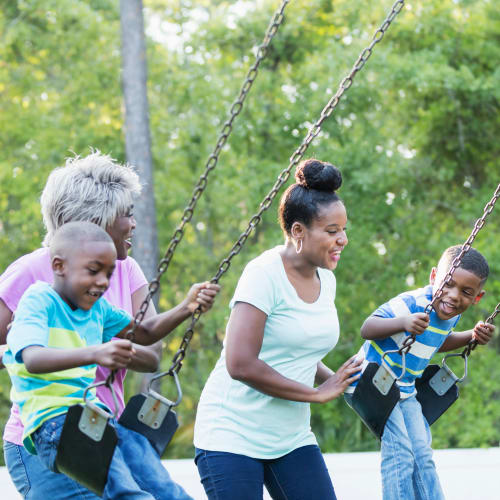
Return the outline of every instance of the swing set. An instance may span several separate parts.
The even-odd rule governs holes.
[[[109,420],[117,415],[116,395],[112,385],[115,375],[112,371],[106,381],[89,385],[84,395],[84,402],[69,409],[57,451],[56,468],[98,495],[102,495],[107,479],[109,466],[118,440],[116,431]],[[192,314],[190,323],[184,334],[179,348],[173,357],[169,369],[152,377],[145,394],[137,394],[130,399],[119,420],[120,424],[144,435],[161,457],[179,425],[174,409],[183,400],[179,374],[186,352],[194,333],[194,328],[202,313],[200,306]],[[243,109],[244,102],[258,74],[259,66],[266,56],[273,38],[284,20],[284,11],[290,0],[282,0],[280,6],[273,15],[262,44],[258,48],[254,64],[250,67],[237,98],[230,107],[229,116],[222,128],[213,151],[209,156],[204,171],[195,186],[190,200],[184,211],[179,225],[174,232],[166,251],[157,268],[157,276],[148,284],[148,293],[135,316],[133,328],[127,332],[127,338],[134,342],[134,331],[143,320],[152,297],[157,293],[161,278],[168,268],[177,247],[184,235],[185,226],[191,221],[197,203],[207,186],[210,172],[216,168],[221,150],[226,143],[232,131],[234,121]],[[362,50],[348,74],[341,81],[335,94],[328,102],[300,145],[290,158],[288,167],[281,171],[271,189],[261,202],[258,210],[249,221],[247,227],[234,244],[229,253],[220,263],[218,269],[211,282],[217,284],[230,267],[232,259],[240,252],[248,238],[262,220],[263,213],[267,210],[282,187],[288,180],[292,170],[301,160],[312,141],[317,137],[323,124],[332,114],[343,95],[352,85],[355,75],[362,69],[371,55],[376,44],[380,42],[393,21],[405,5],[404,0],[396,0],[386,18],[374,34],[368,46]],[[372,431],[383,429],[388,408],[397,402],[399,391],[391,369],[382,362],[382,367],[368,365],[357,387],[369,387],[365,402],[360,401],[355,410]],[[115,403],[114,416],[87,400],[88,391],[99,385],[106,385],[112,393]],[[177,393],[176,401],[171,401],[151,388],[154,382],[167,376],[172,377]],[[399,349],[404,357],[415,340],[410,339]],[[486,213],[468,246],[464,245],[460,257],[467,251],[475,236],[484,223]],[[467,371],[467,358],[475,346],[469,345],[461,355],[465,361]],[[500,184],[495,199],[490,202],[489,214],[500,193]],[[445,391],[445,396],[456,388],[456,383]],[[449,371],[445,357],[442,370]],[[500,303],[495,313],[487,321],[492,319],[499,313]],[[450,275],[459,264],[459,259],[452,267]],[[428,397],[426,392],[421,390],[422,398]],[[381,389],[374,383],[379,380]],[[425,380],[434,380],[432,375]]]

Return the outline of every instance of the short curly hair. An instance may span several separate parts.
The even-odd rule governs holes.
[[[46,228],[46,234],[43,242],[43,246],[49,246],[55,231],[65,223],[73,221],[87,221],[95,223],[104,229],[113,224],[116,218],[121,215],[125,215],[130,209],[134,200],[141,192],[142,187],[137,174],[130,165],[121,165],[108,155],[103,154],[97,150],[93,150],[88,156],[84,157],[75,156],[67,159],[65,166],[54,169],[50,174],[40,199],[44,224]]]
[[[485,283],[489,275],[489,266],[483,255],[475,249],[471,247],[463,256],[458,267],[475,274],[481,280],[481,284]],[[463,245],[455,245],[446,249],[443,253],[438,264],[438,268],[442,268],[445,272],[449,270],[454,259],[460,254]]]

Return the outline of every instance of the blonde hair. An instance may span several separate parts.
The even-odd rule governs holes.
[[[138,176],[131,166],[118,164],[112,157],[102,154],[99,150],[94,150],[87,156],[82,158],[78,156],[66,159],[65,166],[54,169],[49,176],[40,200],[44,224],[46,228],[46,234],[43,242],[43,246],[49,246],[55,231],[65,223],[73,221],[87,221],[95,223],[104,229],[113,224],[117,216],[124,215],[128,212],[133,204],[133,200],[140,194],[142,188]]]

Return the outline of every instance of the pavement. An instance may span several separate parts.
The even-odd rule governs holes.
[[[465,449],[435,450],[434,457],[443,489],[447,500],[499,500],[500,472],[500,448],[490,448],[488,449]],[[379,452],[363,452],[361,453],[337,453],[324,455],[339,500],[382,500],[379,470]],[[195,500],[205,500],[206,496],[200,483],[197,470],[192,460],[168,460],[162,461],[175,481],[181,484]],[[16,500],[20,498],[12,483],[5,467],[0,467],[0,500]],[[263,499],[270,499],[266,492]]]

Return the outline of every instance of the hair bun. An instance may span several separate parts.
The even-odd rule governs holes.
[[[295,175],[296,183],[308,189],[313,189],[319,191],[334,192],[338,190],[342,183],[342,176],[340,171],[338,168],[331,164],[314,159],[309,159],[302,162],[297,166]]]

